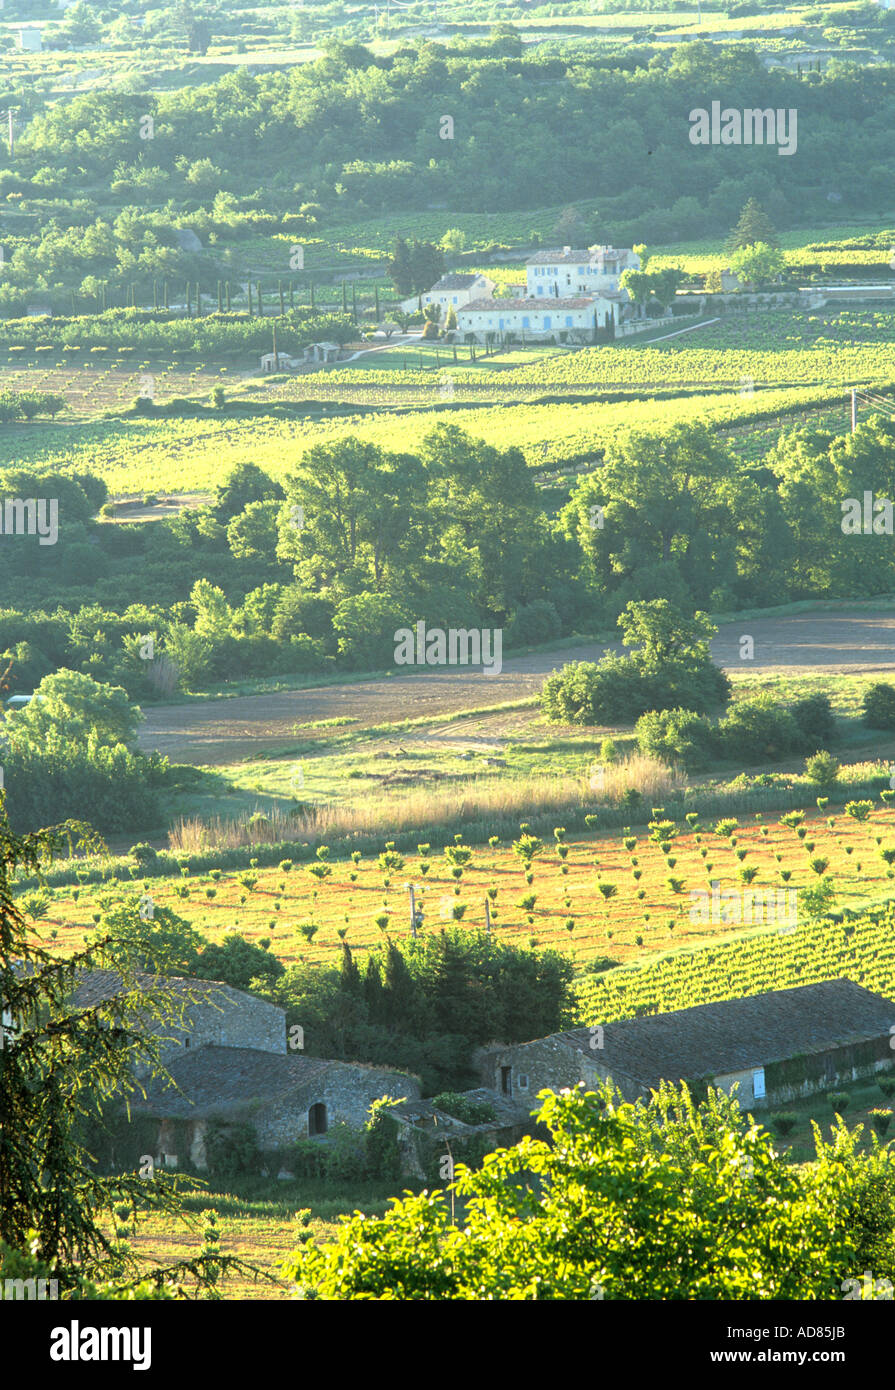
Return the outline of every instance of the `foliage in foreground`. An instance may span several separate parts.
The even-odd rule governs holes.
[[[61,961],[36,944],[10,890],[17,869],[39,874],[53,855],[71,851],[73,839],[83,849],[98,851],[104,847],[90,828],[73,822],[20,837],[11,831],[0,792],[0,1268],[9,1278],[57,1277],[63,1297],[151,1297],[150,1287],[180,1292],[185,1284],[213,1298],[222,1273],[243,1263],[218,1252],[213,1220],[205,1233],[205,1245],[197,1256],[149,1270],[137,1260],[125,1237],[148,1212],[181,1217],[184,1209],[176,1181],[165,1174],[100,1176],[83,1137],[91,1126],[102,1123],[105,1105],[140,1088],[134,1077],[139,1063],[159,1072],[159,1037],[181,1017],[184,1004],[162,989],[141,989],[129,974],[126,952],[102,940]],[[70,1000],[81,970],[117,968],[124,984],[120,995],[90,1007],[75,1007]],[[84,1291],[95,1285],[104,1290],[99,1294]]]
[[[874,1274],[892,1269],[895,1172],[890,1153],[876,1145],[867,1160],[854,1155],[856,1138],[840,1125],[828,1147],[815,1128],[818,1162],[798,1168],[783,1164],[773,1149],[771,1136],[720,1092],[712,1092],[704,1106],[695,1106],[687,1089],[665,1086],[649,1105],[625,1103],[609,1084],[597,1092],[542,1093],[538,1118],[549,1130],[550,1142],[527,1137],[514,1147],[491,1153],[476,1173],[459,1165],[454,1191],[467,1202],[462,1226],[452,1224],[450,1202],[443,1191],[404,1196],[382,1219],[353,1214],[332,1244],[317,1248],[308,1241],[287,1260],[284,1270],[305,1298],[400,1300],[786,1299],[815,1300],[841,1297],[842,1281],[873,1257]]]

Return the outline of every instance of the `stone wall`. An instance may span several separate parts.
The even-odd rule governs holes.
[[[187,1003],[184,1013],[185,1026],[169,1025],[159,1030],[165,1038],[174,1040],[163,1049],[162,1058],[170,1063],[186,1045],[194,1049],[207,1045],[254,1049],[285,1055],[287,1048],[284,1010],[230,986],[220,985],[212,1002]]]

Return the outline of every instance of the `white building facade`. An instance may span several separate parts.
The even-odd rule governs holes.
[[[446,316],[447,311],[451,306],[457,311],[474,300],[489,299],[493,297],[495,282],[483,274],[445,274],[430,290],[402,301],[401,307],[404,312],[413,313],[420,305],[424,308],[431,303],[439,304],[443,312],[442,317]]]
[[[641,266],[640,257],[631,250],[601,246],[585,249],[565,248],[538,252],[526,261],[527,288],[528,296],[534,298],[548,297],[561,298],[572,296],[597,294],[602,291],[618,292],[621,274],[627,269],[639,270]]]
[[[584,343],[592,341],[595,327],[605,324],[605,314],[613,312],[611,303],[605,299],[593,297],[575,297],[549,300],[528,297],[520,299],[496,299],[475,301],[458,310],[458,331],[461,336],[472,335],[476,342],[500,341],[505,335],[535,339]]]

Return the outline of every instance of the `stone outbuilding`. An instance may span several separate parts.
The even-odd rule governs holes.
[[[164,1017],[149,1021],[147,1026],[162,1042],[159,1053],[161,1061],[167,1065],[187,1051],[196,1051],[208,1047],[252,1049],[263,1054],[285,1054],[287,1047],[284,1010],[256,996],[222,983],[190,977],[164,976],[139,971],[133,980],[136,986],[157,995]],[[125,993],[122,976],[111,970],[84,971],[70,997],[73,1007],[86,1009],[110,1002]]]
[[[539,1090],[571,1088],[582,1082],[590,1089],[611,1078],[628,1101],[646,1097],[664,1081],[709,1084],[729,1092],[735,1083],[744,1109],[778,1105],[892,1068],[895,1055],[890,1045],[895,1027],[895,1003],[848,980],[838,979],[650,1016],[574,1029],[527,1043],[479,1050],[477,1061],[482,1083],[508,1099],[535,1101]]]
[[[159,1078],[142,1098],[132,1102],[132,1112],[159,1122],[154,1155],[167,1167],[177,1167],[187,1159],[200,1169],[206,1167],[205,1138],[210,1121],[231,1124],[250,1122],[262,1149],[285,1148],[302,1139],[322,1137],[335,1125],[343,1122],[358,1130],[367,1121],[371,1104],[381,1097],[416,1099],[420,1096],[420,1078],[388,1068],[305,1056],[298,1052],[280,1055],[249,1048],[206,1046],[168,1065],[171,1081]]]
[[[453,1162],[466,1162],[470,1156],[470,1145],[482,1140],[486,1150],[511,1146],[535,1130],[529,1103],[499,1095],[484,1087],[462,1092],[458,1099],[478,1107],[484,1118],[463,1121],[431,1100],[410,1099],[389,1108],[388,1115],[397,1124],[397,1138],[403,1175],[418,1179],[451,1178]]]

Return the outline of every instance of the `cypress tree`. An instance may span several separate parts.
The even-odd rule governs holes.
[[[414,1022],[418,1016],[421,1001],[418,989],[402,953],[393,941],[389,941],[385,956],[384,999],[387,1025],[396,1031],[416,1033]]]
[[[351,952],[349,945],[343,940],[341,944],[340,977],[340,988],[342,992],[355,998],[360,997],[363,991],[360,972]]]
[[[363,979],[363,995],[367,1008],[369,1022],[375,1024],[383,1024],[385,1017],[385,1006],[384,993],[378,960],[374,957],[369,957]]]

